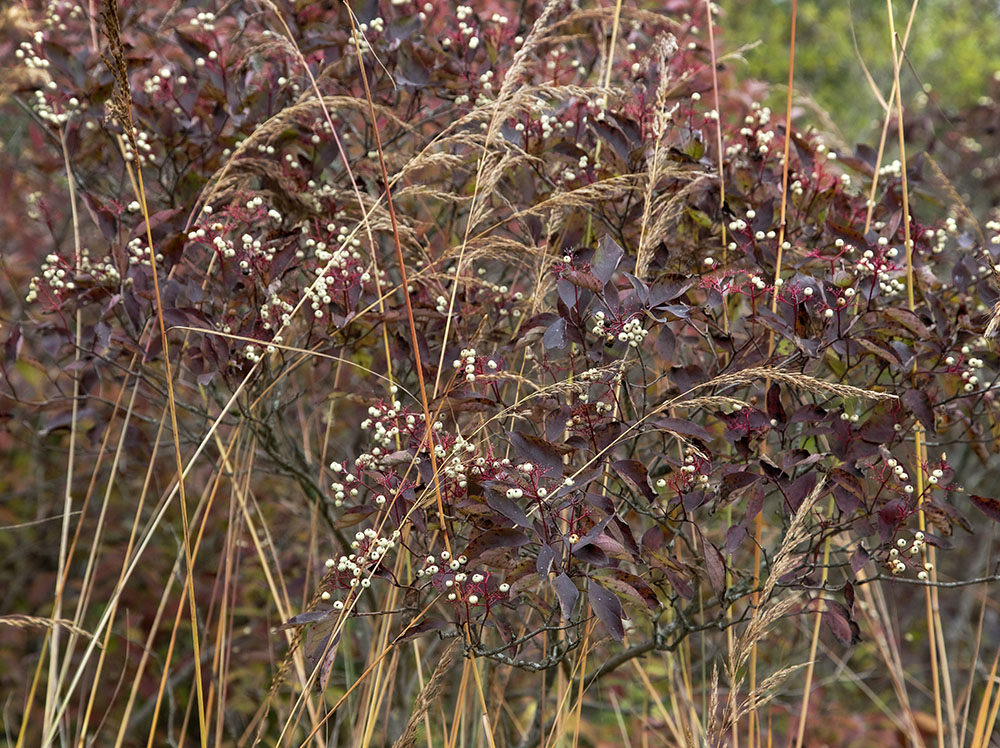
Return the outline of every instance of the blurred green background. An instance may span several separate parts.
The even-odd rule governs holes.
[[[828,113],[847,144],[876,141],[881,125],[881,109],[867,82],[852,40],[852,27],[858,50],[884,97],[888,95],[893,79],[887,5],[883,0],[829,0],[825,2],[799,1],[798,8],[795,81],[796,92],[810,95]],[[1000,2],[996,0],[927,0],[918,4],[907,50],[910,64],[901,69],[905,106],[922,105],[921,84],[930,94],[929,108],[938,105],[947,115],[976,104],[987,93],[991,76],[1000,68]],[[746,65],[736,64],[738,76],[762,79],[774,85],[772,105],[776,112],[784,109],[784,87],[788,72],[788,50],[792,1],[784,0],[718,0],[723,12],[721,20],[727,52],[759,40],[762,44],[745,52]],[[893,2],[895,21],[900,40],[905,34],[911,3]],[[809,120],[819,125],[821,119],[809,114]]]

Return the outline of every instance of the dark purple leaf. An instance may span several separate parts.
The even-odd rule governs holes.
[[[974,505],[991,519],[1000,523],[1000,499],[989,497],[984,497],[976,495],[970,495],[970,499]]]
[[[553,578],[552,584],[560,604],[560,605],[563,620],[570,620],[574,609],[579,598],[579,591],[571,579],[563,572]]]
[[[732,526],[728,529],[726,537],[725,546],[726,553],[731,555],[737,550],[742,543],[749,535],[745,524],[742,523]]]
[[[514,548],[522,546],[529,542],[529,538],[521,532],[510,528],[499,528],[486,531],[475,538],[466,546],[465,555],[471,560],[480,557],[484,552],[501,548]]]
[[[620,643],[624,640],[623,613],[621,603],[615,595],[591,579],[588,583],[588,590],[590,607],[607,629],[614,640]]]
[[[912,412],[928,432],[935,433],[936,429],[936,423],[932,404],[925,390],[911,389],[905,392],[901,398],[905,407]]]
[[[694,595],[694,590],[688,580],[677,571],[668,567],[663,567],[662,570],[667,579],[675,591],[682,597],[689,600],[693,599]]]
[[[561,474],[563,463],[563,455],[571,451],[565,447],[560,448],[553,444],[537,436],[521,432],[512,432],[510,438],[515,454],[536,465],[547,468],[556,475]]]
[[[715,593],[720,595],[725,591],[726,585],[726,566],[725,561],[721,553],[716,546],[702,536],[701,540],[704,546],[705,560],[705,566],[709,581]]]
[[[548,576],[552,569],[556,558],[556,553],[551,546],[547,544],[543,544],[540,548],[539,553],[536,559],[536,570],[540,578],[544,578]]]
[[[515,524],[527,528],[531,528],[531,523],[524,511],[512,500],[508,498],[495,489],[491,488],[487,488],[485,492],[487,505]]]
[[[887,503],[878,513],[878,529],[880,538],[883,543],[888,542],[891,540],[897,528],[906,516],[906,505],[901,499],[895,499]]]
[[[542,339],[543,345],[546,350],[560,350],[566,346],[567,324],[565,319],[559,318],[546,329]]]
[[[657,496],[649,482],[647,470],[644,464],[636,460],[620,460],[612,463],[612,466],[619,475],[637,491],[643,495],[646,499],[652,501]]]
[[[865,505],[865,493],[864,488],[859,478],[842,468],[835,468],[830,472],[830,476],[833,481],[833,494],[837,507],[846,515]]]
[[[738,471],[727,474],[723,477],[720,487],[721,503],[723,506],[733,501],[738,500],[741,496],[740,492],[757,482],[762,477],[758,474],[742,471]]]
[[[857,549],[851,554],[850,561],[852,571],[856,576],[862,568],[867,564],[870,558],[870,555],[864,547],[859,545]]]
[[[785,422],[786,418],[786,413],[780,399],[780,386],[776,383],[771,385],[767,393],[766,402],[767,415],[772,419],[776,420],[781,424]]]
[[[602,283],[593,273],[577,270],[570,270],[562,273],[562,277],[568,281],[573,285],[594,292],[599,292],[603,287]]]
[[[579,546],[574,546],[572,552],[573,557],[585,563],[598,567],[605,567],[611,562],[604,550],[592,543]]]
[[[624,255],[624,249],[607,234],[600,241],[597,249],[594,254],[591,266],[592,275],[601,282],[602,286],[610,280]]]
[[[4,363],[6,367],[11,367],[17,362],[23,345],[23,341],[20,324],[13,325],[7,338],[4,343]]]
[[[787,499],[790,505],[791,511],[797,511],[805,498],[815,488],[817,480],[817,474],[814,472],[807,472],[794,481],[786,490]]]
[[[712,439],[711,435],[704,427],[689,420],[667,417],[667,418],[654,419],[653,423],[658,427],[680,435],[694,438],[709,443]]]
[[[650,610],[657,610],[660,606],[660,601],[652,587],[643,579],[636,575],[620,569],[611,569],[600,574],[601,583],[613,587],[619,593]]]
[[[85,205],[92,218],[98,226],[102,234],[107,242],[112,243],[117,239],[118,233],[118,220],[115,214],[89,193],[85,191],[82,194]]]
[[[852,646],[860,641],[860,630],[858,624],[854,622],[845,606],[839,603],[827,600],[823,602],[824,608],[822,616],[824,622],[829,628],[840,643],[847,647]]]

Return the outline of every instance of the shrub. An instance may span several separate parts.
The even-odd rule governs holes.
[[[11,164],[7,222],[21,257],[44,256],[4,350],[10,435],[36,433],[49,469],[69,455],[68,501],[94,550],[68,546],[69,513],[45,563],[95,594],[72,621],[95,638],[51,631],[53,660],[79,667],[97,704],[126,735],[158,734],[159,700],[142,714],[99,687],[113,677],[94,651],[110,631],[130,631],[119,602],[139,607],[166,679],[181,663],[139,586],[144,578],[170,598],[172,574],[186,580],[177,620],[196,624],[178,645],[196,664],[186,729],[216,700],[219,722],[198,728],[244,738],[296,728],[298,707],[277,706],[289,679],[307,701],[312,730],[322,730],[323,702],[307,700],[314,684],[332,696],[332,740],[414,738],[448,669],[437,668],[410,714],[414,683],[393,680],[403,643],[460,641],[479,696],[469,696],[499,739],[533,745],[570,713],[538,707],[522,722],[486,713],[515,681],[541,705],[554,678],[580,715],[584,690],[649,652],[668,652],[666,681],[677,687],[700,661],[702,686],[684,686],[699,710],[660,707],[666,732],[680,744],[685,730],[716,743],[790,675],[781,656],[757,653],[772,634],[821,617],[840,656],[887,624],[869,611],[863,631],[855,597],[885,579],[936,583],[935,557],[983,516],[998,519],[997,499],[964,495],[955,459],[971,452],[986,465],[995,449],[995,357],[983,336],[998,300],[996,247],[977,240],[962,205],[943,211],[920,155],[883,166],[867,148],[851,154],[828,148],[819,132],[792,130],[723,69],[717,102],[712,74],[722,53],[706,39],[703,3],[676,2],[662,12],[559,2],[448,7],[395,1],[390,4],[227,5],[213,13],[161,2],[106,8],[102,63],[95,50],[99,24],[75,6],[52,4],[32,35],[12,25],[22,76],[17,96],[34,120]],[[40,739],[49,740],[77,683],[52,671]],[[114,648],[111,657],[147,693],[164,692],[142,660]],[[91,474],[108,493],[79,503]],[[394,707],[389,723],[375,724],[382,693]],[[54,620],[77,598],[58,587]],[[364,716],[354,726],[338,707],[348,699]],[[366,692],[351,696],[360,657]],[[150,552],[178,553],[173,572]],[[86,733],[90,710],[65,723]],[[285,651],[269,628],[277,622],[290,640]],[[181,538],[167,551],[167,518]],[[252,649],[247,665],[229,658]]]

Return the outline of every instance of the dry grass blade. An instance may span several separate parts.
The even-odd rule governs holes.
[[[822,481],[806,496],[793,516],[766,578],[759,596],[760,601],[728,660],[726,668],[731,685],[721,724],[715,737],[720,743],[724,734],[745,714],[753,712],[758,704],[764,703],[768,689],[774,687],[794,669],[783,669],[764,681],[760,685],[752,684],[750,694],[743,704],[738,701],[740,688],[747,678],[747,673],[741,672],[759,643],[764,639],[773,624],[792,611],[798,604],[798,600],[792,597],[772,603],[771,597],[779,579],[796,568],[799,561],[795,550],[808,536],[808,520],[816,504],[827,489]]]
[[[90,639],[94,638],[91,633],[77,626],[71,621],[67,619],[55,619],[19,614],[0,615],[0,625],[8,626],[21,629],[48,629],[63,628],[77,635]],[[97,645],[100,649],[102,646],[99,642]]]
[[[679,208],[670,208],[681,204],[687,193],[672,191],[658,201],[655,194],[656,188],[660,180],[671,173],[683,173],[668,157],[668,151],[664,143],[664,137],[669,132],[673,113],[680,105],[672,104],[668,96],[672,80],[667,62],[678,50],[677,41],[671,33],[656,38],[651,55],[661,75],[656,90],[656,101],[653,123],[654,142],[652,159],[647,169],[647,182],[645,194],[640,239],[637,254],[635,274],[638,278],[645,278],[652,258],[653,251],[658,241],[662,238],[663,227],[679,213]]]
[[[425,716],[441,694],[446,678],[451,672],[452,665],[459,648],[459,643],[456,639],[444,651],[429,680],[419,694],[407,722],[403,732],[393,745],[393,748],[412,748],[416,745],[417,731]]]
[[[699,389],[707,387],[740,386],[770,379],[806,391],[826,395],[835,395],[846,398],[857,398],[877,400],[897,400],[898,396],[894,394],[826,381],[806,375],[787,371],[782,369],[765,367],[755,367],[719,376],[699,386]]]

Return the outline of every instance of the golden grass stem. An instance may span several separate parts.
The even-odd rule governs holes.
[[[787,213],[790,145],[792,137],[791,122],[794,81],[797,12],[798,0],[792,0],[788,77],[786,97],[785,126],[782,171],[782,182],[779,227],[774,276],[774,288],[771,301],[771,312],[776,313],[781,281],[781,273],[787,223]],[[754,537],[755,541],[753,570],[753,604],[755,608],[759,606],[760,569],[763,528],[763,513],[758,513],[754,521]],[[754,748],[757,743],[758,728],[756,707],[752,705],[749,714],[748,737],[748,748]],[[758,650],[755,640],[750,654],[749,673],[751,693],[756,691]],[[771,329],[768,338],[768,359],[773,355],[775,347],[775,333]],[[770,379],[765,380],[765,393],[770,387]]]

